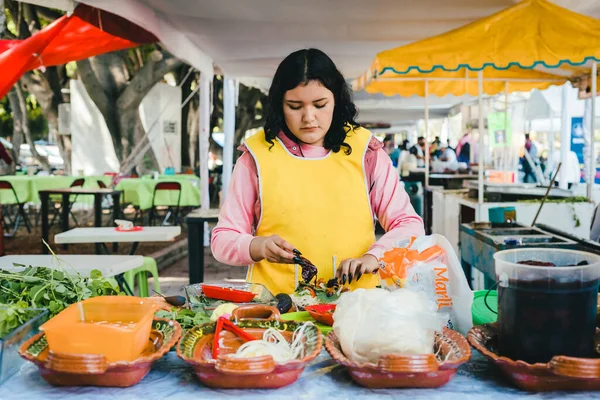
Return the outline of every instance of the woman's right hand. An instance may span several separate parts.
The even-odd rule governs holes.
[[[252,259],[256,262],[266,259],[268,261],[274,263],[279,263],[292,264],[294,256],[293,251],[295,246],[293,246],[278,235],[272,235],[270,236],[258,236],[253,239],[250,244],[250,254]]]

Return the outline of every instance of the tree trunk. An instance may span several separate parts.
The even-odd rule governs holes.
[[[136,166],[137,173],[141,176],[150,173],[159,169],[158,161],[152,148],[139,160]],[[146,131],[144,130],[142,122],[138,111],[136,113],[134,128],[134,137],[136,143],[143,140],[146,135]]]
[[[0,37],[2,37],[5,27],[5,13],[4,4],[3,0],[0,0],[0,11],[1,9],[0,16]]]
[[[234,161],[242,154],[236,150],[244,138],[247,131],[262,126],[264,122],[262,118],[257,119],[257,104],[265,99],[265,95],[257,89],[252,88],[248,88],[242,85],[240,88],[239,99],[236,114],[236,130],[234,138]]]
[[[30,146],[31,154],[41,165],[43,169],[50,170],[50,166],[47,158],[42,156],[38,153],[31,135],[27,114],[27,107],[25,97],[22,89],[19,84],[14,85],[14,89],[16,96],[10,96],[9,99],[13,113],[13,119],[14,129],[23,133],[27,142]],[[12,103],[16,100],[16,104]]]
[[[69,175],[72,174],[72,165],[71,161],[72,149],[72,143],[71,136],[67,135],[57,135],[57,142],[62,159],[63,158],[65,170],[65,173]]]
[[[22,84],[27,91],[35,96],[41,107],[48,124],[49,131],[57,138],[58,145],[61,156],[63,160],[66,173],[71,173],[71,142],[69,137],[61,136],[57,135],[58,129],[58,106],[63,100],[62,96],[60,78],[56,67],[49,67],[44,74],[37,74],[33,72],[28,72],[20,79],[20,83],[14,86],[16,87]]]
[[[191,142],[191,138],[193,135],[193,131],[191,131],[189,124],[189,118],[194,102],[192,98],[181,110],[181,122],[182,120],[181,133],[182,142],[181,149],[181,159],[182,167],[188,166],[193,168],[194,154],[190,152]],[[181,102],[183,102],[192,92],[191,82],[193,82],[196,74],[192,74],[187,78],[186,82],[180,82],[186,77],[189,67],[185,65],[179,68],[177,83],[181,85],[182,91],[182,95]]]
[[[20,108],[18,105],[19,103],[19,99],[16,90],[12,89],[7,95],[10,105],[13,111],[13,128],[12,143],[13,147],[11,153],[13,160],[13,164],[11,164],[10,173],[13,174],[16,172],[16,167],[19,161],[21,144],[23,143],[23,134],[22,125],[20,121],[22,120]],[[1,226],[1,219],[0,224]]]
[[[164,75],[180,67],[183,63],[171,55],[155,50],[144,65],[130,79],[125,62],[119,62],[118,58],[124,58],[124,52],[106,54],[77,62],[79,73],[88,93],[103,115],[112,138],[116,153],[119,160],[122,164],[132,153],[140,140],[136,140],[136,122],[138,118],[138,109],[143,99],[153,86],[161,80]],[[137,129],[143,129],[140,125]],[[151,159],[155,160],[154,154]]]

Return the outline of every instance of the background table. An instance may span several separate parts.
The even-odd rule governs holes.
[[[107,255],[60,255],[58,258],[50,255],[9,255],[0,257],[0,269],[11,271],[18,271],[22,269],[21,267],[15,267],[14,264],[22,264],[26,266],[39,266],[57,269],[62,269],[67,272],[79,273],[80,275],[89,277],[92,270],[98,270],[102,273],[103,277],[113,277],[134,269],[143,265],[143,256]]]
[[[39,191],[44,190],[69,188],[72,183],[77,179],[83,178],[76,176],[45,176],[9,175],[4,176],[0,176],[0,180],[4,180],[10,182],[13,186],[20,202],[28,203],[26,202],[40,203]],[[98,187],[97,181],[102,181],[105,185],[110,186],[113,177],[107,176],[89,176],[85,178],[84,188],[93,189]],[[0,204],[15,204],[16,200],[12,191],[2,190],[0,193]],[[80,196],[77,203],[90,203],[88,196]]]
[[[115,243],[128,242],[133,244],[128,255],[132,255],[136,252],[139,242],[162,242],[171,241],[181,234],[181,227],[177,226],[175,227],[143,227],[143,231],[119,232],[114,227],[98,228],[76,228],[67,232],[62,233],[55,236],[55,242],[58,244],[95,243],[97,245],[96,250],[99,254],[99,248],[103,249],[105,254],[111,254],[105,243],[109,242]],[[125,282],[123,285],[127,293],[133,295],[133,292]]]
[[[77,228],[55,235],[55,241],[58,244],[91,243],[126,242],[132,243],[137,242],[162,242],[171,241],[181,234],[181,226],[155,227],[150,227],[144,226],[142,231],[119,232],[115,228],[111,227]]]
[[[374,390],[362,388],[351,381],[346,371],[332,360],[324,350],[316,360],[307,367],[297,382],[284,388],[271,390],[218,390],[205,387],[197,381],[191,367],[178,358],[174,352],[169,353],[155,364],[149,374],[138,384],[129,388],[101,388],[83,387],[63,388],[50,386],[40,377],[36,366],[28,362],[19,373],[0,386],[0,398],[5,399],[49,400],[51,399],[80,398],[88,400],[123,399],[193,399],[191,398],[256,400],[275,399],[315,399],[322,400],[380,398],[463,400],[477,399],[486,400],[490,399],[499,400],[531,398],[540,399],[600,399],[600,392],[553,393],[532,395],[514,388],[499,376],[496,370],[479,354],[475,352],[471,361],[461,367],[455,377],[446,385],[438,389],[384,389]]]
[[[94,195],[94,200],[95,226],[98,227],[102,226],[102,201],[105,196],[111,196],[113,199],[113,219],[118,219],[121,213],[120,206],[120,201],[121,191],[118,190],[93,188],[67,188],[63,189],[57,189],[43,190],[39,191],[42,204],[41,208],[42,230],[42,239],[48,243],[49,237],[49,225],[48,221],[49,205],[49,197],[53,194],[58,194],[62,195],[62,203],[61,207],[62,219],[62,228],[63,232],[68,230],[69,228],[70,196],[75,194],[80,195]],[[43,254],[48,254],[48,249],[42,241]]]
[[[156,184],[160,182],[174,181],[181,184],[181,194],[180,207],[196,207],[200,206],[200,191],[199,178],[193,176],[189,177],[183,178],[175,178],[171,177],[157,180],[150,179],[128,178],[120,180],[115,189],[123,191],[123,202],[126,204],[132,204],[142,210],[146,210],[152,208],[152,201]],[[162,206],[176,206],[178,198],[178,191],[159,191],[156,196],[155,204]]]
[[[159,175],[158,176],[158,180],[162,180],[181,181],[190,181],[192,182],[197,181],[199,184],[200,180],[199,177],[195,175],[189,174],[185,174],[167,175],[161,174]],[[155,180],[154,175],[150,174],[146,174],[141,177],[141,179],[148,180]]]
[[[188,226],[188,251],[189,273],[189,284],[202,283],[204,278],[204,226],[206,222],[218,222],[219,209],[210,209],[206,210],[198,209],[190,213],[184,218]]]

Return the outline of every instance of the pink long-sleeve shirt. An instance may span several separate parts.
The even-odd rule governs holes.
[[[245,151],[235,165],[227,195],[221,209],[218,223],[212,232],[211,247],[214,257],[221,263],[237,266],[247,266],[254,262],[250,255],[250,243],[253,239],[255,230],[261,214],[258,174],[255,159],[242,145],[239,150]],[[368,253],[380,259],[385,251],[393,247],[396,241],[424,234],[423,221],[415,212],[403,187],[400,183],[398,174],[379,140],[372,138],[365,156],[365,167],[372,211],[386,232],[382,237],[369,248]],[[329,150],[321,147],[295,143],[282,132],[278,137],[292,154],[299,157],[314,158],[324,157]]]

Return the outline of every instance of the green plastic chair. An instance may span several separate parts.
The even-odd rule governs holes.
[[[144,262],[142,266],[124,273],[124,279],[132,290],[134,290],[134,284],[136,276],[139,293],[139,297],[149,297],[148,278],[148,274],[152,275],[154,283],[154,290],[159,293],[160,293],[159,275],[156,261],[150,257],[143,257]]]

